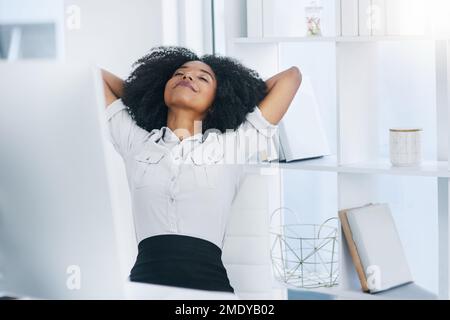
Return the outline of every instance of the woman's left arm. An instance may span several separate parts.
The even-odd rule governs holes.
[[[298,67],[292,67],[266,80],[266,83],[268,92],[265,98],[260,102],[259,107],[265,119],[275,125],[279,122],[287,111],[301,84],[302,80],[302,76]]]

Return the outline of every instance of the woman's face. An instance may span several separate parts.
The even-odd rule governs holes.
[[[191,61],[184,64],[174,72],[171,79],[166,84],[164,94],[164,98],[166,105],[170,108],[186,108],[194,110],[200,114],[204,115],[213,102],[216,94],[217,83],[214,72],[212,70],[208,65],[200,61]]]

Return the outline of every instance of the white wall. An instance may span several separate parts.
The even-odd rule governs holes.
[[[78,6],[80,15],[80,29],[73,29],[65,28],[65,41],[66,61],[87,61],[101,66],[122,77],[126,77],[130,72],[132,63],[149,51],[152,47],[161,45],[162,32],[161,23],[161,0],[156,0],[65,0],[66,9],[72,5]],[[115,174],[111,177],[116,187],[113,191],[113,197],[119,208],[116,218],[116,225],[118,229],[118,246],[122,255],[121,260],[123,276],[128,276],[137,254],[137,244],[134,232],[133,221],[131,210],[131,203],[123,161],[110,144],[107,153]],[[69,14],[66,11],[66,22]]]
[[[80,9],[80,29],[70,30],[66,27],[66,60],[85,60],[100,64],[105,67],[122,76],[127,75],[133,62],[147,52],[152,47],[161,44],[161,0],[131,0],[127,1],[119,0],[65,0],[66,8],[71,5],[77,5]]]
[[[164,45],[177,45],[186,47],[192,50],[199,56],[205,54],[212,53],[212,27],[211,0],[164,0],[162,3],[162,41]]]
[[[182,45],[190,48],[200,55],[211,51],[210,31],[201,24],[210,25],[208,6],[209,0],[131,0],[127,1],[119,0],[65,0],[66,16],[65,41],[66,62],[81,60],[97,64],[124,78],[130,73],[132,63],[145,54],[154,46],[167,45]],[[110,145],[107,157],[112,161],[113,170],[116,174],[112,178],[117,188],[112,191],[120,211],[116,219],[119,230],[118,237],[119,249],[123,255],[122,264],[124,276],[128,276],[137,253],[136,239],[134,233],[129,192],[122,160]],[[79,28],[74,28],[73,15],[79,11]]]

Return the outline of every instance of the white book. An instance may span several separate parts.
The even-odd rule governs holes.
[[[345,210],[344,222],[343,217],[340,213],[341,222],[345,225],[349,226],[351,237],[350,244],[356,247],[353,251],[359,259],[362,271],[366,274],[362,276],[366,282],[369,290],[372,293],[384,291],[402,285],[413,282],[412,276],[403,247],[392,216],[388,204],[384,203],[380,204],[370,204],[362,207]],[[346,239],[349,243],[349,234],[347,229]]]
[[[341,9],[342,31],[342,36],[358,36],[359,32],[358,23],[359,19],[358,0],[341,0]]]
[[[427,27],[426,18],[427,20],[427,9],[425,0],[388,0],[385,2],[386,6],[386,33],[389,35],[424,35]]]
[[[298,92],[291,105],[279,125],[279,136],[281,146],[279,146],[279,160],[286,160],[286,162],[297,160],[307,159],[330,155],[330,149],[320,114],[318,105],[310,79],[304,75],[302,82],[302,88]]]
[[[341,10],[341,0],[335,0],[335,36],[340,37],[338,36],[342,36],[342,29]]]
[[[264,37],[300,37],[305,35],[306,28],[305,13],[304,11],[305,7],[303,2],[298,0],[262,0],[263,14],[263,33]]]
[[[359,0],[358,8],[359,12],[359,35],[362,36],[370,36],[372,33],[372,0]]]
[[[402,19],[402,10],[405,6],[404,0],[388,0],[386,4],[387,19],[386,23],[387,27],[387,35],[401,35],[405,33]]]
[[[262,1],[263,5],[263,36],[266,37],[272,37],[277,36],[276,27],[276,16],[275,18],[276,10],[276,1],[274,0],[264,0]]]
[[[247,0],[247,37],[259,37],[257,38],[263,37],[263,0]]]

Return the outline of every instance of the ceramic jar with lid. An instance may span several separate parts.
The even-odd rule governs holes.
[[[422,129],[418,128],[390,128],[390,159],[393,166],[415,166],[420,164],[422,160],[421,143],[421,137]]]

